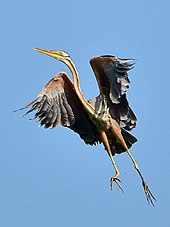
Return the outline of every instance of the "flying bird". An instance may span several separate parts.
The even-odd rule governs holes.
[[[53,128],[59,125],[70,129],[79,134],[80,137],[86,144],[95,145],[102,142],[110,158],[116,173],[110,180],[111,189],[115,182],[122,191],[123,191],[119,177],[120,173],[113,157],[116,154],[127,152],[134,165],[142,181],[142,185],[148,202],[154,205],[155,198],[151,192],[141,172],[137,163],[128,149],[138,140],[128,132],[136,126],[136,116],[130,107],[126,97],[126,92],[129,87],[128,71],[132,69],[134,64],[133,59],[122,59],[114,56],[108,55],[94,57],[90,60],[90,64],[96,77],[99,87],[100,95],[88,101],[87,102],[83,95],[80,86],[78,73],[73,61],[66,51],[47,50],[39,48],[33,49],[54,58],[66,64],[72,73],[73,82],[65,72],[61,72],[54,76],[47,84],[36,98],[31,103],[19,109],[21,110],[30,107],[26,114],[27,114],[35,110],[36,111],[34,119],[38,119],[41,125],[47,128]]]

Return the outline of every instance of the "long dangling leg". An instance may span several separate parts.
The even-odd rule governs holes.
[[[114,177],[112,177],[110,181],[111,188],[111,190],[114,183],[115,182],[119,187],[122,191],[123,193],[123,189],[121,185],[120,184],[120,180],[118,178],[120,175],[120,173],[113,158],[110,147],[107,137],[106,133],[103,131],[100,132],[100,137],[104,145],[105,149],[106,149],[109,156],[114,167],[116,173]]]
[[[110,129],[112,133],[113,133],[117,140],[126,151],[131,159],[134,165],[134,166],[138,173],[142,181],[142,186],[143,186],[147,201],[153,205],[154,207],[154,203],[153,200],[157,201],[156,200],[155,197],[154,197],[149,188],[146,181],[145,180],[140,171],[139,167],[137,163],[131,154],[121,133],[119,128],[115,125],[113,121],[112,120]]]

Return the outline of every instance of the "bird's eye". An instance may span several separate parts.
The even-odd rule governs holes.
[[[64,51],[62,51],[63,58],[64,57],[69,57],[68,53]]]

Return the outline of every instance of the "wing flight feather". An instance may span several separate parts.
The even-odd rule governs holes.
[[[90,60],[90,63],[96,77],[99,86],[100,92],[100,96],[90,102],[98,101],[101,96],[101,100],[105,99],[110,110],[111,115],[121,127],[127,130],[130,130],[136,126],[136,122],[137,120],[135,115],[130,107],[128,102],[126,98],[126,93],[129,87],[130,81],[128,77],[128,71],[132,69],[134,64],[133,59],[123,59],[112,56],[107,55],[105,56],[95,57]]]
[[[83,106],[75,92],[74,87],[72,82],[69,78],[66,73],[59,73],[50,80],[34,101],[33,101],[24,107],[19,110],[30,107],[31,108],[25,113],[27,114],[33,111],[36,111],[34,118],[39,120],[40,124],[46,128],[53,128],[59,125],[70,128],[70,129],[79,134],[82,139],[83,139],[85,143],[93,145],[100,142],[99,134],[95,126],[84,109]]]

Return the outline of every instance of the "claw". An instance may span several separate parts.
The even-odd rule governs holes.
[[[112,190],[114,182],[116,183],[123,193],[124,193],[124,191],[120,183],[118,183],[122,181],[116,177],[112,177],[110,180],[110,182],[111,190]]]
[[[156,203],[156,198],[154,196],[151,192],[148,186],[146,181],[144,179],[138,167],[137,169],[136,169],[140,176],[142,181],[142,186],[143,186],[146,197],[147,200],[149,204],[151,203],[154,207],[155,205],[154,204],[154,200]]]
[[[146,181],[142,180],[142,186],[143,186],[146,197],[147,200],[149,204],[151,203],[154,207],[155,205],[154,204],[154,200],[156,203],[156,198],[154,197],[149,188]]]

